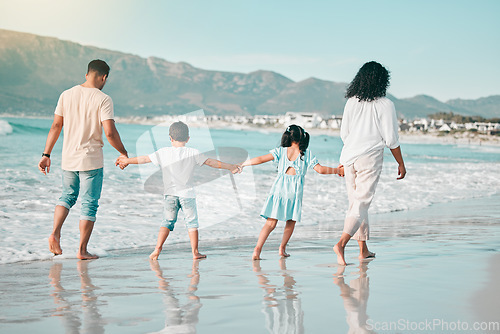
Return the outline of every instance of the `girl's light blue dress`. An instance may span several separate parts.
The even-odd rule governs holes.
[[[278,147],[270,151],[274,158],[274,163],[278,164],[278,175],[271,189],[265,204],[261,212],[261,216],[265,218],[273,218],[282,221],[293,220],[297,222],[301,220],[302,203],[304,179],[308,168],[313,168],[319,162],[310,150],[306,150],[301,160],[300,154],[294,162],[289,160],[287,154],[287,147]],[[289,166],[295,169],[296,175],[289,175],[285,174]]]

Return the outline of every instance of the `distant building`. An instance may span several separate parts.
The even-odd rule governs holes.
[[[323,120],[319,114],[315,113],[305,113],[291,112],[287,112],[284,118],[284,122],[286,125],[295,124],[303,127],[304,128],[318,128]]]

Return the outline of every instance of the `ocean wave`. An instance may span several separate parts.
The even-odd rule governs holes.
[[[8,122],[4,120],[0,120],[0,135],[5,135],[9,134],[13,132],[13,129],[9,122]]]

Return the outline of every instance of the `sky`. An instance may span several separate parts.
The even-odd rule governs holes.
[[[421,94],[430,95],[444,102],[453,98],[472,99],[500,94],[500,0],[420,0],[416,1],[392,0],[312,0],[306,1],[284,0],[175,0],[0,0],[0,28],[37,34],[147,57],[153,56],[174,62],[182,61],[204,69],[249,73],[258,70],[272,70],[298,82],[311,77],[338,82],[350,82],[363,63],[376,59],[391,71],[390,93],[399,98],[411,97]]]

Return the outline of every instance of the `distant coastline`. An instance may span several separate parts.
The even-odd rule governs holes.
[[[500,146],[500,136],[469,132],[457,132],[453,133],[439,132],[416,132],[400,131],[399,134],[401,143],[445,144],[474,145],[480,146],[483,145]],[[189,125],[194,128],[208,126],[214,129],[224,129],[254,131],[260,131],[280,133],[287,127],[285,125],[277,126],[273,126],[249,124],[239,124],[218,120],[219,121],[197,122],[189,122]],[[159,118],[133,117],[116,117],[116,122],[125,124],[158,125],[167,120]],[[307,128],[305,129],[313,135],[323,135],[335,137],[339,137],[340,133],[339,129],[333,129]],[[25,115],[23,116],[5,113],[6,114],[0,114],[0,118],[22,118],[45,119],[52,119],[52,117],[46,116],[33,116]]]

